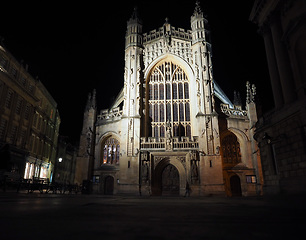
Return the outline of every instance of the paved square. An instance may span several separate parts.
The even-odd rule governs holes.
[[[296,197],[292,199],[280,198],[269,199],[257,198],[231,198],[213,197],[191,198],[178,198],[115,196],[77,195],[29,194],[0,194],[0,239],[130,239],[278,239],[298,239],[299,234],[303,232],[306,225],[305,213],[306,208],[303,204],[305,199]]]

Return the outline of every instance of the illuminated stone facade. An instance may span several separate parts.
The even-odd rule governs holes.
[[[257,0],[254,4],[252,11],[250,15],[250,20],[257,24],[264,41],[275,107],[274,109],[266,113],[257,123],[255,137],[259,144],[261,154],[264,179],[265,183],[264,188],[264,193],[268,194],[281,193],[305,193],[306,188],[306,110],[305,106],[306,98],[306,6],[305,1],[301,0],[291,1],[283,1],[273,0],[269,1]]]
[[[39,80],[32,77],[27,70],[27,66],[18,62],[6,48],[1,43],[0,48],[0,181],[4,180],[13,182],[17,181],[21,178],[28,179],[44,179],[46,182],[51,181],[53,174],[55,161],[60,122],[60,117],[57,108],[57,104],[45,87]]]
[[[94,93],[89,95],[88,102],[84,115],[84,123],[80,141],[80,148],[77,164],[76,179],[80,184],[84,180],[92,180],[92,192],[108,194],[125,193],[148,195],[185,195],[186,185],[190,186],[192,195],[225,194],[230,195],[251,195],[260,194],[262,181],[258,150],[253,138],[254,125],[257,120],[254,100],[255,88],[247,84],[248,98],[245,111],[232,103],[213,79],[212,50],[207,22],[198,3],[191,18],[191,31],[173,27],[167,20],[161,28],[142,34],[142,23],[135,9],[127,24],[123,88],[110,108],[97,112]]]

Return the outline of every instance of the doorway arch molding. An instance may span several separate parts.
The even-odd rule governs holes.
[[[170,164],[174,166],[178,171],[179,175],[180,189],[180,195],[184,195],[185,191],[187,178],[186,173],[186,169],[181,160],[180,159],[184,157],[186,162],[186,157],[181,155],[172,155],[170,156],[154,156],[154,158],[159,158],[160,160],[154,164],[152,184],[152,190],[153,194],[160,195],[161,193],[161,188],[162,174],[164,169]]]

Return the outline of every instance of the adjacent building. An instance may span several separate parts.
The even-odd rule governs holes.
[[[85,111],[76,168],[76,182],[80,184],[90,181],[92,191],[96,193],[109,194],[119,193],[165,195],[183,195],[190,186],[193,195],[205,195],[214,194],[247,196],[261,194],[262,177],[259,152],[253,136],[257,119],[255,99],[256,89],[254,85],[246,84],[247,98],[244,110],[240,101],[231,102],[213,78],[212,48],[208,23],[198,2],[190,19],[191,30],[173,27],[168,20],[159,28],[146,33],[142,32],[142,22],[135,9],[127,24],[125,48],[125,69],[122,83],[123,87],[110,108],[98,111],[96,104],[96,91],[89,95]]]
[[[37,178],[44,179],[51,181],[53,175],[60,121],[60,117],[57,108],[57,104],[41,81],[32,77],[28,71],[28,67],[22,63],[18,62],[10,52],[5,48],[3,44],[0,44],[0,176],[1,180],[5,179],[9,182],[20,178],[29,179]]]
[[[264,180],[264,193],[268,194],[279,193],[300,193],[306,191],[306,66],[306,2],[302,0],[286,0],[288,1],[274,0],[267,1],[261,0],[256,0],[250,15],[250,20],[259,26],[259,31],[263,37],[265,45],[271,84],[274,98],[275,108],[261,117],[256,125],[255,137],[259,144],[261,156]]]
[[[75,169],[77,152],[77,148],[69,142],[69,138],[64,136],[59,136],[57,152],[57,158],[56,156],[54,175],[53,182],[55,182],[64,186],[69,185],[74,183],[75,173]]]

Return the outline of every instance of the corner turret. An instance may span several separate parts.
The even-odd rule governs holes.
[[[126,49],[131,46],[142,46],[143,41],[142,32],[142,21],[140,20],[137,8],[135,7],[131,17],[127,22],[127,26],[126,37],[125,36],[126,41],[125,46]]]
[[[192,39],[192,44],[194,44],[200,41],[206,41],[210,40],[208,38],[209,31],[207,29],[208,22],[207,19],[204,18],[204,15],[202,9],[201,9],[199,1],[197,1],[196,4],[193,15],[192,14],[191,19]]]

